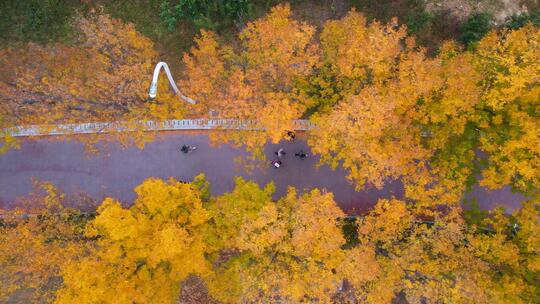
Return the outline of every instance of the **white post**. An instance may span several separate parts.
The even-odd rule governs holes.
[[[161,68],[165,68],[164,69],[166,73],[170,84],[177,95],[187,102],[191,104],[196,104],[196,101],[182,94],[176,85],[173,79],[167,64],[164,62],[159,62],[154,69],[152,82],[149,91],[149,97],[154,99],[157,95],[157,83],[159,75]]]

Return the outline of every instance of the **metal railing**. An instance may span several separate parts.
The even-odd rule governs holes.
[[[91,123],[71,124],[18,126],[4,130],[8,134],[13,137],[42,136],[58,135],[87,134],[112,133],[119,132],[142,131],[162,131],[185,130],[252,130],[264,130],[256,121],[229,119],[185,119],[183,120],[149,121],[121,122],[105,122]],[[313,123],[308,120],[293,120],[293,131],[305,131],[316,127]]]

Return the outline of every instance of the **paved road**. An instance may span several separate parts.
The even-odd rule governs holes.
[[[205,173],[211,184],[213,195],[232,190],[234,184],[233,177],[240,176],[251,179],[262,185],[274,180],[276,187],[275,197],[283,196],[288,186],[293,186],[299,189],[324,188],[333,193],[338,204],[349,214],[355,214],[367,209],[380,197],[402,196],[403,192],[399,182],[389,183],[383,190],[371,189],[357,193],[345,178],[345,172],[340,169],[334,171],[326,166],[316,167],[317,157],[311,157],[301,161],[292,155],[301,149],[309,151],[305,142],[301,140],[275,145],[268,145],[265,150],[268,157],[273,158],[273,152],[282,146],[288,153],[285,157],[283,166],[278,169],[267,167],[261,170],[246,171],[234,159],[247,153],[226,145],[219,147],[209,147],[206,133],[191,134],[184,132],[162,133],[159,138],[149,144],[142,150],[135,148],[122,149],[119,145],[113,144],[102,154],[95,156],[86,155],[82,144],[75,141],[58,141],[46,138],[23,141],[21,149],[11,151],[0,157],[0,208],[12,208],[16,198],[32,190],[32,178],[52,182],[65,192],[72,195],[82,192],[88,193],[93,199],[100,200],[106,196],[116,197],[128,205],[135,197],[132,189],[148,177],[175,178],[188,181],[201,172]],[[475,188],[472,194],[477,197],[482,208],[489,209],[499,203],[504,203],[509,210],[517,207],[524,198],[505,189],[488,193],[479,188]],[[178,147],[183,144],[194,145],[198,147],[196,151],[187,155],[179,152]]]

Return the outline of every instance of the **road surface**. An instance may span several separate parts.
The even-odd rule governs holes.
[[[233,189],[235,176],[241,176],[255,181],[261,185],[273,181],[276,186],[275,198],[282,196],[290,185],[300,190],[315,188],[325,188],[334,194],[334,198],[343,210],[350,214],[357,214],[371,207],[379,198],[400,197],[404,194],[399,182],[391,182],[382,190],[372,189],[356,192],[351,184],[345,178],[345,171],[341,169],[332,170],[327,166],[315,167],[319,158],[311,156],[303,160],[294,157],[294,153],[302,149],[309,154],[309,150],[304,140],[266,146],[265,152],[269,159],[275,159],[274,152],[282,146],[287,153],[283,160],[283,166],[278,169],[268,166],[248,172],[234,159],[248,155],[244,151],[225,145],[218,147],[211,147],[205,132],[192,133],[180,132],[163,132],[156,140],[146,145],[144,149],[131,148],[125,149],[116,144],[112,144],[100,155],[90,156],[85,153],[83,144],[76,141],[59,140],[49,137],[22,141],[21,149],[10,151],[0,157],[0,208],[8,209],[14,207],[17,198],[32,191],[32,178],[42,181],[50,181],[71,196],[83,192],[99,202],[105,197],[115,197],[128,206],[135,197],[133,188],[149,177],[167,178],[172,177],[189,182],[197,174],[204,173],[211,184],[212,194],[220,194]],[[483,209],[491,209],[497,204],[504,204],[509,211],[517,207],[525,197],[510,192],[508,188],[488,193],[477,186],[471,195],[475,196]],[[196,145],[198,150],[189,154],[184,154],[179,151],[181,144]],[[95,206],[83,206],[90,209]]]

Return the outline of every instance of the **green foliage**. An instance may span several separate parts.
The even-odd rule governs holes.
[[[489,14],[485,13],[478,13],[470,16],[463,26],[461,32],[459,39],[462,43],[468,46],[478,41],[491,30],[492,26],[492,21],[493,17]]]
[[[14,137],[9,134],[10,133],[4,130],[7,128],[12,127],[11,125],[7,123],[5,118],[1,114],[0,116],[0,155],[1,155],[7,152],[12,149],[17,149],[21,146],[20,145],[19,141]]]
[[[505,25],[505,27],[509,28],[510,29],[516,29],[520,28],[524,26],[529,22],[535,24],[536,26],[540,26],[540,11],[533,11],[532,13],[528,13],[516,14],[510,17],[507,21]]]
[[[125,22],[130,22],[136,24],[136,29],[144,35],[155,40],[165,38],[164,35],[168,34],[166,26],[162,23],[159,15],[161,0],[142,0],[122,1],[100,0],[93,3],[96,8],[102,7],[105,13],[109,14],[114,17],[122,20]]]
[[[465,186],[467,190],[471,189],[473,185],[477,183],[477,176],[480,172],[480,168],[475,160],[475,156],[474,149],[479,145],[479,135],[473,124],[468,124],[462,134],[453,136],[449,138],[449,141],[445,148],[437,151],[431,161],[434,166],[446,167],[450,168],[446,173],[450,179],[458,179],[459,176],[466,173]],[[435,128],[432,132],[437,132]]]
[[[160,8],[160,16],[162,20],[166,25],[169,31],[174,31],[177,25],[180,20],[187,20],[192,22],[197,28],[216,29],[220,27],[227,26],[244,21],[246,17],[250,15],[251,9],[251,1],[247,0],[181,0],[174,4],[167,0],[161,3]]]
[[[204,173],[198,174],[200,175],[195,176],[191,184],[199,191],[201,198],[202,202],[208,202],[210,199],[210,194],[211,190],[210,189],[210,184],[205,178],[205,177]]]
[[[359,225],[356,217],[345,217],[341,222],[342,226],[341,227],[345,241],[345,243],[342,247],[345,249],[349,249],[355,247],[360,244],[359,238],[358,227]]]
[[[480,226],[484,220],[488,217],[489,213],[485,210],[481,210],[479,205],[476,199],[474,197],[473,199],[464,201],[464,206],[465,208],[463,213],[465,221],[468,223],[466,224]]]
[[[307,108],[303,116],[308,118],[315,114],[319,114],[328,113],[343,97],[343,92],[349,92],[354,81],[350,79],[339,79],[336,74],[336,68],[328,64],[325,64],[315,70],[313,74],[304,79],[298,79],[295,84],[295,86],[301,93],[305,95],[310,102],[307,104]]]
[[[406,17],[406,23],[409,34],[417,34],[428,28],[432,21],[434,17],[429,13],[425,11],[421,12],[413,12],[409,13]]]
[[[28,0],[24,1],[16,0],[2,0],[0,6],[0,40],[33,41],[43,43],[52,41],[65,40],[69,39],[73,31],[69,23],[69,19],[74,11],[74,6],[72,2],[68,0]]]
[[[17,139],[2,131],[0,131],[0,155],[1,155],[13,149],[17,149],[20,147],[20,143]]]
[[[175,28],[178,20],[176,16],[178,12],[173,11],[173,9],[169,1],[164,1],[160,6],[160,15],[162,22],[166,25],[168,30],[172,32]]]

